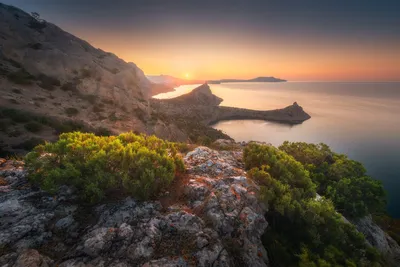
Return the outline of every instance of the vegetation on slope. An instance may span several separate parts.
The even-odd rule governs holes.
[[[368,214],[381,213],[385,210],[386,202],[386,195],[381,182],[373,179],[366,175],[366,171],[362,164],[356,161],[350,160],[347,156],[332,152],[328,146],[324,144],[309,144],[301,142],[292,143],[286,141],[279,148],[283,151],[292,156],[298,161],[303,164],[304,168],[309,171],[311,180],[317,185],[317,191],[320,195],[324,195],[332,200],[337,210],[346,216],[355,218],[364,216]]]
[[[374,249],[366,245],[364,236],[360,233],[336,211],[332,201],[328,198],[316,196],[317,189],[328,188],[331,183],[319,176],[317,181],[314,173],[310,173],[311,166],[307,166],[297,161],[301,157],[293,157],[285,152],[271,146],[251,144],[244,150],[244,161],[250,177],[261,185],[260,198],[268,207],[266,215],[270,226],[264,235],[263,242],[267,249],[273,266],[325,266],[381,266],[380,254]],[[343,171],[342,173],[362,172],[358,163],[345,161],[342,156],[341,161],[337,160],[335,168]],[[374,209],[377,205],[372,199],[361,206],[355,205],[351,211],[355,210],[355,214],[360,214],[367,210]],[[316,159],[321,159],[318,155],[329,148],[325,146],[321,146],[314,155],[305,153],[303,162],[311,160],[317,163]],[[355,203],[360,202],[356,194],[353,200],[350,194],[339,195]],[[364,186],[365,179],[359,181],[366,191],[366,195],[374,192],[375,188],[369,193],[369,185]],[[325,190],[330,195],[331,191]],[[323,160],[319,164],[324,165]],[[349,168],[348,164],[355,168]],[[285,143],[286,147],[291,144]]]
[[[184,169],[183,162],[178,154],[174,144],[162,140],[153,136],[136,135],[132,133],[127,133],[116,136],[98,136],[87,133],[74,132],[61,134],[57,142],[37,146],[34,150],[26,156],[26,164],[29,174],[30,180],[48,192],[56,192],[61,185],[72,185],[77,189],[81,198],[92,203],[96,203],[111,194],[116,192],[120,195],[130,195],[142,199],[147,199],[158,193],[170,184],[175,176],[176,172]]]

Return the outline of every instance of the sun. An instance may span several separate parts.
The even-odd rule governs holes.
[[[190,74],[189,73],[185,73],[185,78],[188,79],[190,78]]]

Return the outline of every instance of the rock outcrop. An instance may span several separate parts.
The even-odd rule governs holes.
[[[361,219],[351,222],[356,226],[357,230],[364,234],[365,237],[369,244],[377,249],[383,255],[386,260],[387,258],[389,266],[399,266],[400,262],[400,247],[398,243],[386,233],[373,221],[370,215]]]
[[[311,118],[310,115],[305,112],[302,107],[295,102],[292,105],[282,109],[263,111],[239,108],[219,106],[219,105],[223,100],[212,93],[208,85],[207,84],[203,84],[189,93],[175,98],[162,100],[154,99],[151,100],[152,106],[157,111],[175,118],[183,117],[187,120],[193,120],[201,122],[205,125],[210,125],[222,120],[248,119],[274,121],[289,124],[299,124]]]
[[[115,202],[96,206],[89,209],[76,205],[74,191],[70,188],[61,188],[60,193],[53,197],[42,191],[31,187],[25,179],[25,173],[22,162],[3,161],[0,176],[4,177],[0,197],[0,266],[57,266],[61,267],[86,266],[221,266],[268,266],[268,258],[260,238],[267,226],[264,216],[265,208],[258,203],[256,196],[258,188],[253,182],[247,179],[241,161],[242,151],[218,152],[205,147],[199,147],[187,154],[184,158],[188,173],[173,186],[174,191],[168,192],[158,201],[139,202],[129,198]]]

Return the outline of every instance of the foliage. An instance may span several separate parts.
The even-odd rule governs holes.
[[[44,127],[40,124],[36,122],[30,122],[26,124],[25,123],[24,128],[30,132],[35,133],[40,132],[43,128]]]
[[[75,116],[78,114],[79,114],[79,110],[75,109],[77,108],[70,107],[65,109],[66,114],[70,117]]]
[[[324,197],[316,197],[316,186],[311,179],[309,171],[291,156],[271,146],[252,143],[245,148],[244,155],[245,168],[249,169],[248,176],[260,185],[260,199],[268,208],[266,215],[269,225],[263,237],[263,243],[266,247],[273,266],[319,266],[380,266],[380,255],[373,249],[368,247],[362,234],[357,231],[352,224],[346,222],[336,210],[331,200]],[[304,162],[316,162],[319,157],[304,155]]]
[[[24,69],[20,69],[7,75],[8,80],[9,80],[14,83],[24,85],[28,85],[32,84],[32,80],[36,79],[35,78],[34,76],[29,73]]]
[[[399,244],[400,244],[400,219],[393,218],[385,214],[378,214],[380,215],[375,215],[373,216],[373,220],[387,233]]]
[[[55,89],[54,87],[56,86],[60,86],[61,85],[60,81],[56,78],[49,76],[48,76],[44,74],[39,74],[41,75],[38,75],[37,79],[39,82],[39,86],[47,90],[51,91]]]
[[[13,93],[18,94],[22,94],[22,91],[20,89],[14,88],[12,90]]]
[[[89,78],[93,76],[93,72],[89,69],[83,68],[81,70],[81,75],[80,77],[84,79],[87,78]]]
[[[60,90],[74,92],[78,92],[77,85],[77,84],[72,82],[68,82],[64,84],[60,87],[62,89]]]
[[[132,133],[127,133],[116,136],[105,137],[87,133],[74,132],[61,134],[58,142],[37,146],[26,158],[26,164],[31,181],[38,184],[46,191],[55,192],[59,186],[64,184],[76,187],[81,198],[92,203],[98,202],[111,193],[116,192],[121,195],[132,195],[140,199],[147,199],[158,193],[171,183],[177,171],[183,171],[183,162],[178,155],[174,144],[164,141],[153,136],[136,135]]]
[[[30,117],[25,114],[25,113],[18,110],[9,108],[4,108],[6,109],[1,109],[0,111],[2,115],[3,116],[11,119],[12,121],[20,123],[28,122],[30,119]]]
[[[46,116],[36,115],[26,111],[8,108],[0,108],[0,118],[7,118],[11,120],[10,124],[21,123],[36,122],[43,125],[46,125],[54,129],[57,134],[68,132],[79,131],[84,131],[94,133],[98,135],[103,135],[107,136],[112,134],[108,129],[102,127],[98,128],[90,127],[83,123],[77,120],[60,120],[52,117]],[[18,132],[18,136],[22,133]]]
[[[381,182],[373,179],[367,176],[365,168],[358,162],[350,159],[346,156],[332,152],[328,146],[324,144],[309,144],[301,142],[292,143],[285,141],[280,149],[293,156],[297,161],[301,162],[310,173],[311,180],[318,185],[317,192],[320,194],[328,197],[334,202],[336,209],[346,216],[353,217],[361,217],[371,213],[379,213],[383,211],[386,205],[386,196]]]

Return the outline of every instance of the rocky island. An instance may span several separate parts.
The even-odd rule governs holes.
[[[227,79],[215,80],[211,80],[207,81],[208,83],[213,84],[227,83],[246,82],[286,82],[286,80],[278,78],[272,77],[256,77],[258,78],[248,79]]]

